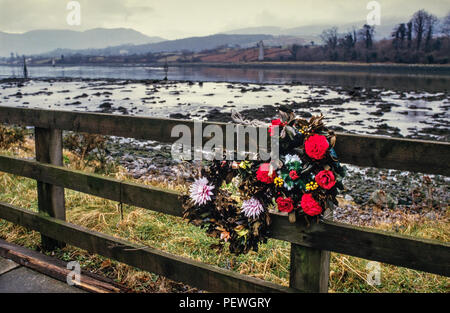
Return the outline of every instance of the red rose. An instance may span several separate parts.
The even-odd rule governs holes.
[[[315,181],[316,181],[318,185],[324,189],[328,190],[332,188],[335,184],[336,183],[335,178],[335,177],[332,171],[326,170],[324,170],[320,172],[315,176]]]
[[[272,125],[277,126],[282,125],[283,124],[280,119],[275,119],[277,120],[272,120]]]
[[[305,142],[305,150],[307,155],[313,159],[319,160],[324,158],[325,155],[329,147],[329,144],[325,136],[316,134],[309,137],[308,138]]]
[[[273,170],[272,172],[269,176],[270,168],[270,164],[268,163],[265,163],[261,164],[257,171],[256,176],[256,177],[258,180],[267,184],[273,183],[274,180],[276,176],[276,174]]]
[[[312,195],[307,193],[302,196],[301,202],[301,206],[303,210],[306,214],[310,216],[314,216],[318,215],[322,212],[322,208],[313,197]]]
[[[293,171],[290,171],[289,175],[292,180],[295,180],[299,178],[299,177],[296,171],[295,170],[291,170]]]
[[[293,200],[290,198],[288,198],[278,197],[276,201],[278,206],[279,211],[287,213],[290,213],[293,209],[294,208],[293,204]]]
[[[273,136],[274,134],[274,128],[277,126],[284,126],[285,124],[280,121],[282,120],[278,119],[275,119],[277,120],[272,120],[272,124],[269,127],[269,132],[270,136]]]

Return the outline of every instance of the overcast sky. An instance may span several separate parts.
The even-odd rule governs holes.
[[[133,28],[147,35],[173,39],[190,36],[203,36],[239,28],[262,26],[294,27],[307,25],[322,24],[336,25],[351,22],[365,20],[369,11],[366,8],[368,0],[79,0],[81,7],[81,26],[71,26],[67,24],[66,19],[69,12],[66,7],[69,0],[0,0],[0,31],[11,32],[23,32],[36,29],[61,29],[84,30],[99,27],[111,28],[120,27]],[[439,17],[446,15],[450,10],[450,0],[379,0],[381,7],[381,20],[395,18],[406,20],[416,11],[423,8]]]

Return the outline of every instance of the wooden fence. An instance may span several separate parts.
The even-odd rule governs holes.
[[[42,245],[48,249],[70,244],[94,253],[206,290],[216,292],[326,292],[328,287],[329,267],[329,250],[340,253],[446,276],[450,276],[450,243],[401,235],[339,223],[327,220],[309,227],[301,221],[291,224],[285,215],[273,214],[272,238],[291,242],[290,277],[290,286],[286,287],[178,256],[148,247],[143,247],[66,222],[65,215],[64,188],[175,216],[183,215],[178,192],[108,178],[65,168],[62,162],[62,130],[145,139],[171,143],[178,139],[170,136],[173,126],[182,124],[194,130],[194,121],[103,114],[4,107],[0,107],[0,123],[35,126],[36,160],[26,160],[0,155],[0,171],[37,180],[39,213],[34,212],[0,202],[0,218],[42,233]],[[446,143],[338,133],[336,150],[342,162],[358,165],[450,175],[450,167],[446,160],[450,154],[450,144]],[[203,127],[213,124],[225,129],[226,123],[203,123]]]

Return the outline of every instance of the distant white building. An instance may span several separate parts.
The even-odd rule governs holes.
[[[264,45],[262,39],[257,45],[258,49],[259,47],[258,61],[264,61]]]

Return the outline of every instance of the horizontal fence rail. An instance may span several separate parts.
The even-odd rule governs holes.
[[[447,276],[450,276],[450,244],[439,241],[401,235],[329,221],[324,221],[318,224],[312,223],[309,228],[304,222],[290,223],[286,217],[278,214],[272,214],[273,221],[272,230],[272,238],[286,241],[307,247],[336,252],[395,265]],[[117,180],[53,165],[43,164],[35,161],[19,159],[0,155],[0,171],[9,173],[45,182],[54,185],[147,209],[175,216],[182,216],[182,203],[177,192]]]
[[[206,290],[216,292],[278,292],[288,292],[299,291],[259,279],[240,274],[235,272],[174,255],[152,248],[139,246],[129,242],[100,233],[50,217],[6,204],[0,202],[0,218],[39,232],[51,238],[57,238],[67,243],[86,250],[153,273],[161,275],[176,281],[181,281]]]
[[[183,120],[106,114],[35,109],[8,107],[0,107],[0,122],[4,123],[38,127],[50,129],[56,129],[97,134],[108,135],[158,141],[164,143],[173,143],[180,138],[170,136],[172,128],[177,125],[186,125],[194,135],[194,122]],[[337,132],[337,138],[336,151],[341,162],[363,166],[412,171],[450,176],[450,165],[445,161],[450,154],[450,143],[420,140],[402,139],[378,136],[350,134]],[[221,123],[203,122],[203,129],[209,125],[216,125],[221,127],[226,136],[226,127],[231,124]]]

